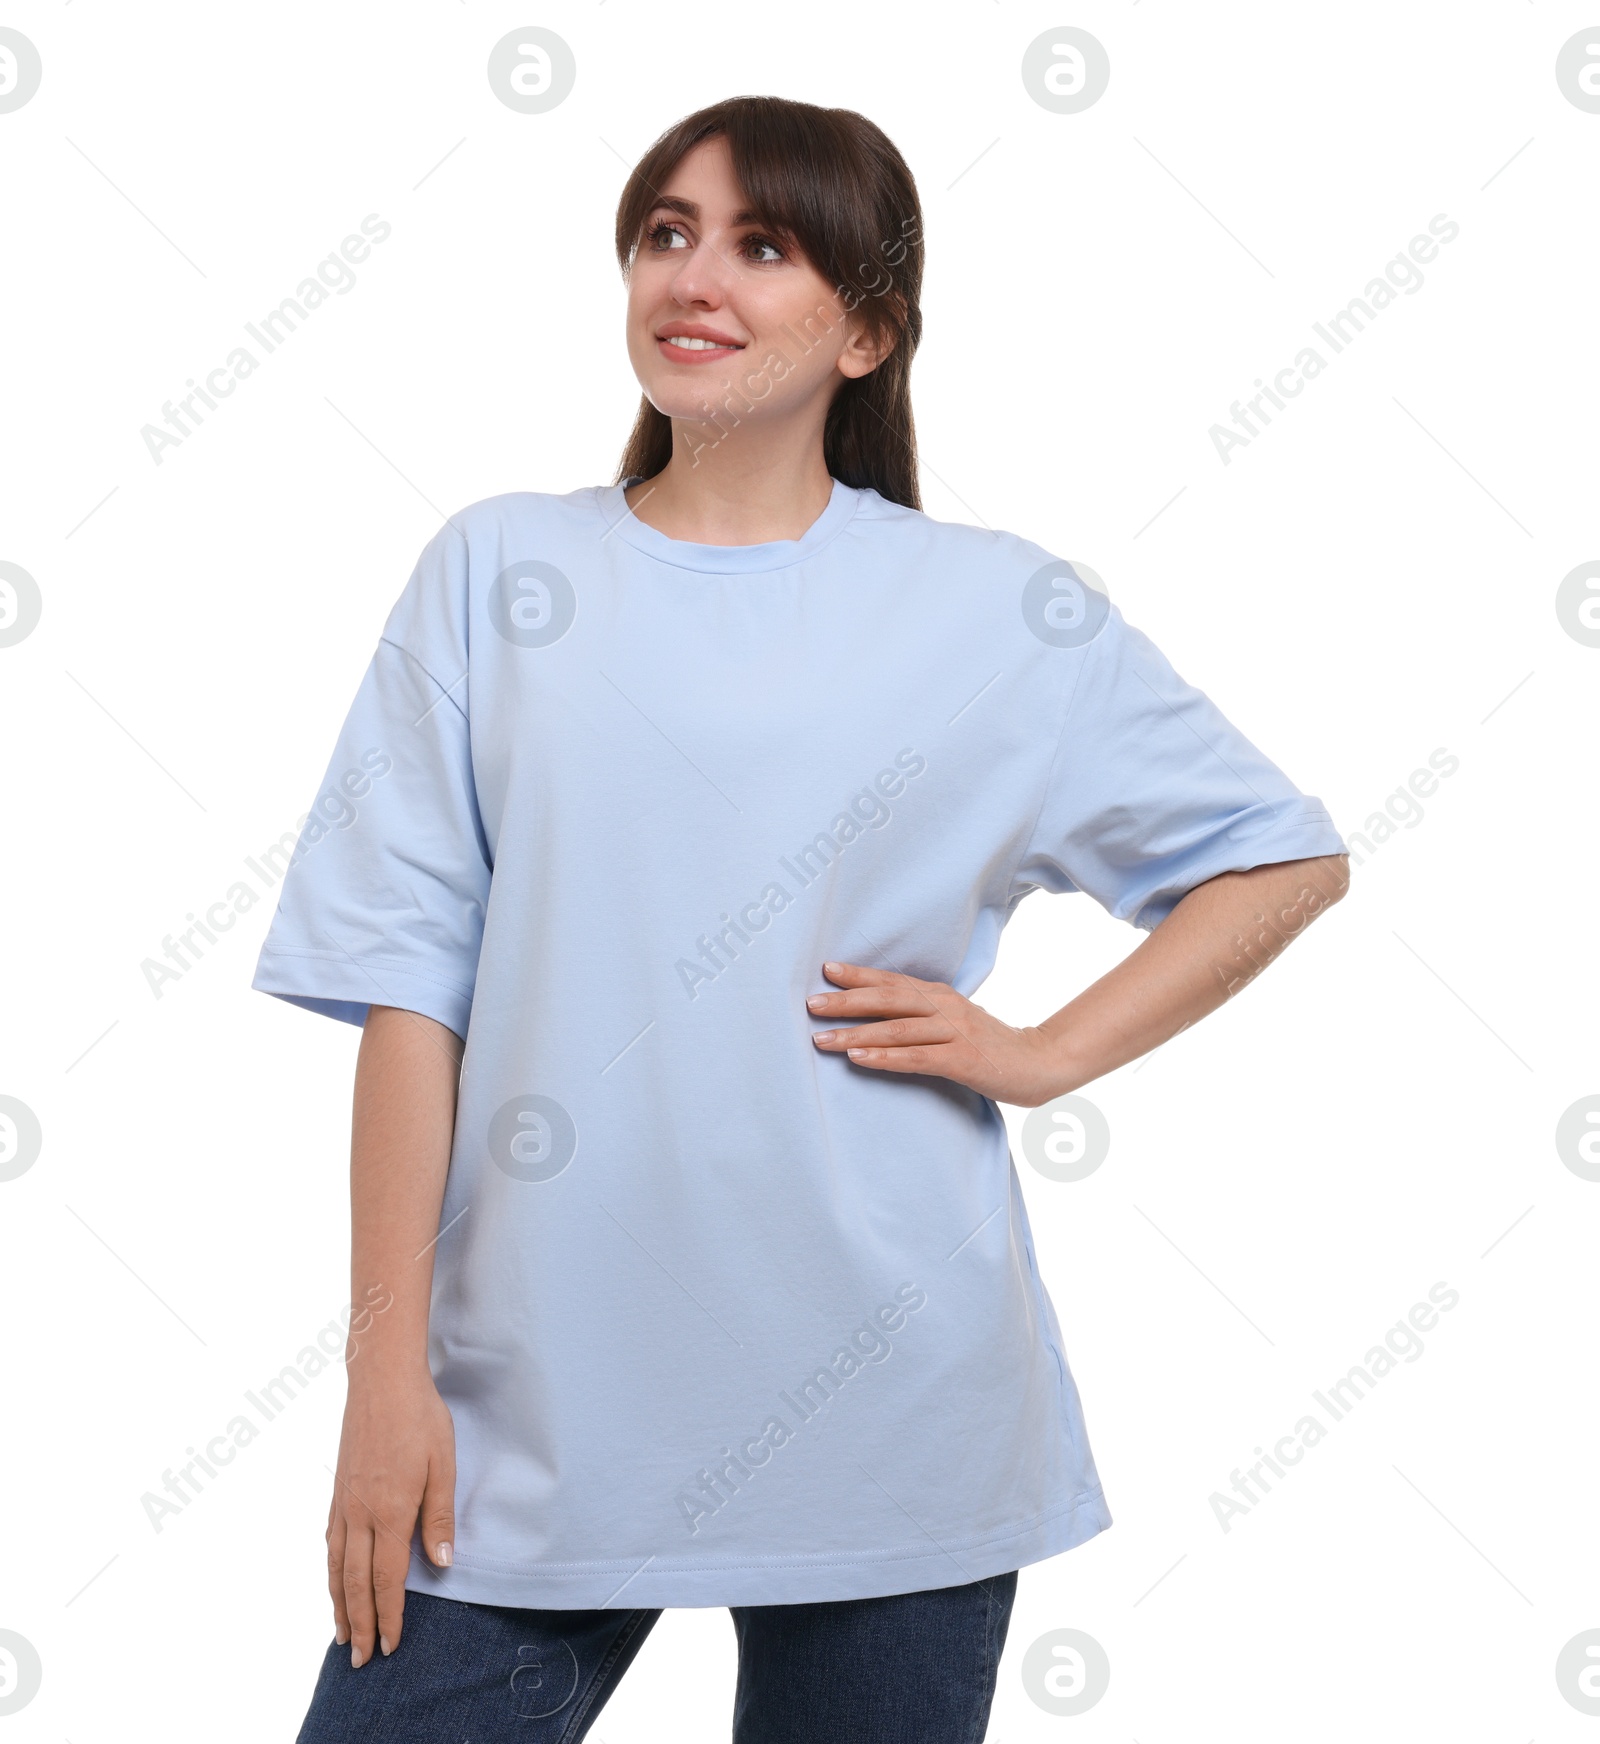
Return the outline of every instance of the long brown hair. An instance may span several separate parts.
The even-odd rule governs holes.
[[[872,487],[889,500],[920,510],[915,433],[910,398],[910,367],[921,332],[920,294],[924,260],[921,209],[914,180],[898,149],[876,125],[854,111],[765,96],[740,96],[701,109],[668,128],[644,154],[622,189],[614,239],[625,279],[646,218],[679,160],[702,140],[721,134],[727,141],[734,173],[749,207],[778,237],[796,244],[816,270],[834,285],[845,310],[858,313],[870,338],[894,340],[889,355],[866,376],[842,381],[831,403],[824,427],[824,457],[831,476],[854,488]],[[671,420],[643,398],[614,482],[652,477],[666,466],[672,454]],[[730,396],[729,417],[736,423],[739,409]]]

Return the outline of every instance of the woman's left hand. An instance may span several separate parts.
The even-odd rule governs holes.
[[[844,990],[811,996],[806,1003],[814,1016],[851,1021],[852,1026],[818,1032],[811,1039],[822,1051],[845,1053],[854,1064],[877,1070],[932,1075],[952,1080],[997,1100],[1032,1108],[1067,1090],[1059,1048],[1036,1027],[1018,1028],[1007,1025],[944,983],[848,963],[823,963],[823,973]],[[859,1023],[865,1017],[885,1021]]]

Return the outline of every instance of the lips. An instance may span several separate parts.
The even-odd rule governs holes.
[[[674,321],[664,325],[656,334],[658,352],[669,362],[692,365],[732,358],[744,348],[744,344],[723,331],[701,323]],[[672,343],[675,339],[685,339],[699,342],[691,347]]]

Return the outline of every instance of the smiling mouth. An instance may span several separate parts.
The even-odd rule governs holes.
[[[687,352],[724,351],[736,351],[744,348],[741,344],[694,337],[672,336],[659,341],[664,345]]]

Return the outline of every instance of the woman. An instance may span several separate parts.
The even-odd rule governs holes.
[[[914,183],[894,146],[858,114],[743,97],[687,117],[652,146],[623,189],[615,234],[628,285],[627,344],[645,399],[615,484],[558,495],[513,492],[464,509],[429,542],[387,622],[296,854],[253,984],[364,1028],[353,1100],[353,1300],[383,1299],[353,1361],[327,1544],[336,1628],[301,1740],[580,1739],[664,1606],[730,1606],[739,1640],[736,1743],[969,1740],[983,1735],[1019,1567],[1078,1545],[1110,1524],[1058,1326],[1039,1274],[997,1101],[1039,1106],[1147,1052],[1218,1005],[1345,887],[1343,844],[1331,821],[1063,561],[1017,536],[931,520],[919,511],[908,378],[920,329],[921,219]],[[972,1002],[1014,906],[1031,890],[1083,891],[1150,934],[1124,962],[1038,1027],[1013,1028]]]

